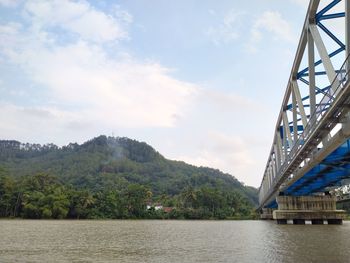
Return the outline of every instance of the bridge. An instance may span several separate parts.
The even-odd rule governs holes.
[[[326,221],[340,223],[343,217],[343,212],[335,209],[335,199],[327,193],[331,187],[340,186],[343,179],[350,177],[350,86],[349,78],[350,66],[350,0],[310,0],[300,39],[275,129],[273,141],[259,190],[259,210],[262,214],[262,218],[276,218],[280,224],[291,220],[295,223],[305,223],[306,219],[314,223]]]

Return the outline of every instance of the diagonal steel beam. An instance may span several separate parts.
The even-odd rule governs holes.
[[[308,51],[309,81],[309,88],[310,108],[310,115],[311,117],[316,110],[316,93],[315,74],[315,69],[314,62],[315,58],[314,51],[314,40],[310,31],[309,29],[307,33],[308,45]],[[313,117],[311,121],[315,122],[315,118],[314,119]]]
[[[331,88],[334,92],[337,86],[338,87],[339,86],[339,82],[336,78],[336,73],[332,63],[330,59],[326,48],[324,43],[323,42],[317,27],[315,24],[309,24],[309,29],[312,35],[316,45],[316,47],[320,56],[328,78],[329,79],[329,83],[331,83]]]

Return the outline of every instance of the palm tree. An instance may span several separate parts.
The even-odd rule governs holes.
[[[192,208],[194,205],[197,199],[197,197],[196,192],[192,186],[188,186],[181,194],[183,202],[183,206],[187,208]]]

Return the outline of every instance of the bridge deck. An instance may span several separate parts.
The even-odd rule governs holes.
[[[306,196],[318,192],[323,192],[327,187],[340,185],[342,180],[350,177],[350,139],[349,139],[335,150],[331,153],[302,177],[297,180],[289,186],[284,189],[283,194],[293,196]],[[275,200],[274,200],[265,207],[274,208],[278,206]]]

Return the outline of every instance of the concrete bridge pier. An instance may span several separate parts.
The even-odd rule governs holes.
[[[278,205],[278,209],[273,211],[273,219],[277,220],[277,224],[341,224],[346,214],[345,210],[336,210],[336,197],[334,196],[325,195],[323,196],[278,196],[276,199]]]
[[[261,212],[260,213],[260,219],[265,220],[273,220],[273,209],[271,208],[262,208]]]

